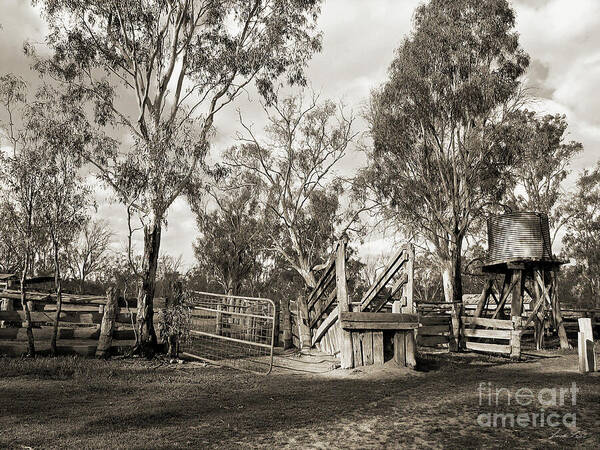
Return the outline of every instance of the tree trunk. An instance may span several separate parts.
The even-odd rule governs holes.
[[[26,330],[28,343],[28,356],[35,356],[35,349],[34,338],[32,330],[32,324],[30,311],[28,303],[26,298],[25,285],[25,281],[30,259],[28,251],[25,258],[24,266],[21,275],[20,286],[20,290],[22,306],[25,315],[27,326]]]
[[[462,247],[462,236],[456,233],[449,245],[449,258],[442,262],[442,278],[444,291],[445,301],[449,303],[454,302],[452,308],[451,316],[452,330],[452,335],[449,344],[450,351],[459,351],[463,346],[461,338],[461,317],[463,313],[462,294],[462,280],[461,269]]]
[[[142,283],[138,293],[137,326],[138,338],[136,351],[147,357],[153,357],[157,346],[157,339],[153,321],[154,315],[153,302],[155,291],[156,276],[160,246],[161,232],[161,218],[155,217],[152,223],[144,228],[144,252],[142,264]]]
[[[462,252],[462,242],[463,238],[460,236],[455,236],[449,246],[449,258],[442,261],[442,277],[445,301],[449,303],[452,302],[462,302],[462,276],[461,272]]]
[[[53,329],[50,346],[52,355],[56,355],[57,351],[56,346],[59,324],[60,317],[62,306],[62,281],[60,271],[59,259],[58,254],[58,245],[55,243],[53,247],[54,253],[55,279],[55,285],[57,297],[56,312],[54,320]]]

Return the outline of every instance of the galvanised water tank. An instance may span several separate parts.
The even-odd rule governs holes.
[[[489,263],[494,263],[517,259],[532,260],[553,260],[548,219],[547,214],[532,212],[516,212],[514,213],[492,216],[487,220],[488,232],[488,253]]]

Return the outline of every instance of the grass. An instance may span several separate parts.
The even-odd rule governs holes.
[[[24,359],[0,358],[0,448],[106,448],[245,447],[367,448],[392,447],[499,448],[600,447],[600,378],[598,373],[585,376],[577,373],[577,356],[572,353],[548,353],[516,365],[502,358],[479,357],[472,354],[456,357],[443,354],[426,356],[420,363],[430,371],[413,372],[397,369],[348,371],[329,376],[276,372],[266,377],[220,368],[195,364],[173,364],[135,359],[106,361],[71,357]],[[481,381],[513,392],[524,386],[536,392],[544,388],[569,387],[575,381],[579,390],[576,404],[544,408],[546,414],[576,412],[577,428],[503,427],[482,428],[477,423],[477,414],[491,412],[539,412],[542,406],[537,400],[530,406],[509,406],[501,399],[498,409],[479,402],[478,386]]]

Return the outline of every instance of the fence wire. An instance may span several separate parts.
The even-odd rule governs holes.
[[[183,354],[213,363],[258,373],[267,374],[271,371],[273,363],[274,331],[275,327],[275,304],[270,299],[226,295],[194,291],[188,296],[192,307],[192,314],[189,338],[182,348]]]

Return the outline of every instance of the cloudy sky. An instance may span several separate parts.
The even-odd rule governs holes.
[[[592,166],[600,156],[600,104],[597,93],[600,76],[600,0],[520,0],[512,2],[517,16],[517,29],[520,34],[522,47],[530,54],[531,63],[526,82],[539,99],[532,107],[544,113],[561,113],[566,115],[569,125],[569,138],[583,143],[585,151],[574,163],[574,170]],[[372,88],[378,85],[385,79],[387,68],[392,59],[394,50],[410,29],[413,11],[421,0],[325,0],[320,20],[320,26],[324,36],[323,51],[312,59],[307,73],[313,87],[327,97],[343,99],[346,104],[358,111]],[[22,51],[23,42],[27,39],[42,42],[46,30],[38,13],[27,0],[0,0],[1,11],[0,20],[0,73],[15,72],[27,80],[35,80],[36,75],[29,70],[29,64]],[[193,264],[192,244],[196,231],[194,220],[185,201],[178,199],[169,211],[168,228],[163,234],[162,251],[175,256],[182,255],[187,265]],[[236,113],[235,106],[222,113],[216,123],[219,133],[212,150],[217,153],[232,142],[235,134]],[[106,193],[99,191],[97,195],[100,206],[98,213],[108,219],[115,230],[124,229],[125,219],[123,209],[108,201]],[[244,98],[237,106],[248,120],[260,125],[262,121],[257,103]],[[376,240],[368,246],[374,253],[379,251]],[[125,238],[118,235],[116,246]]]

